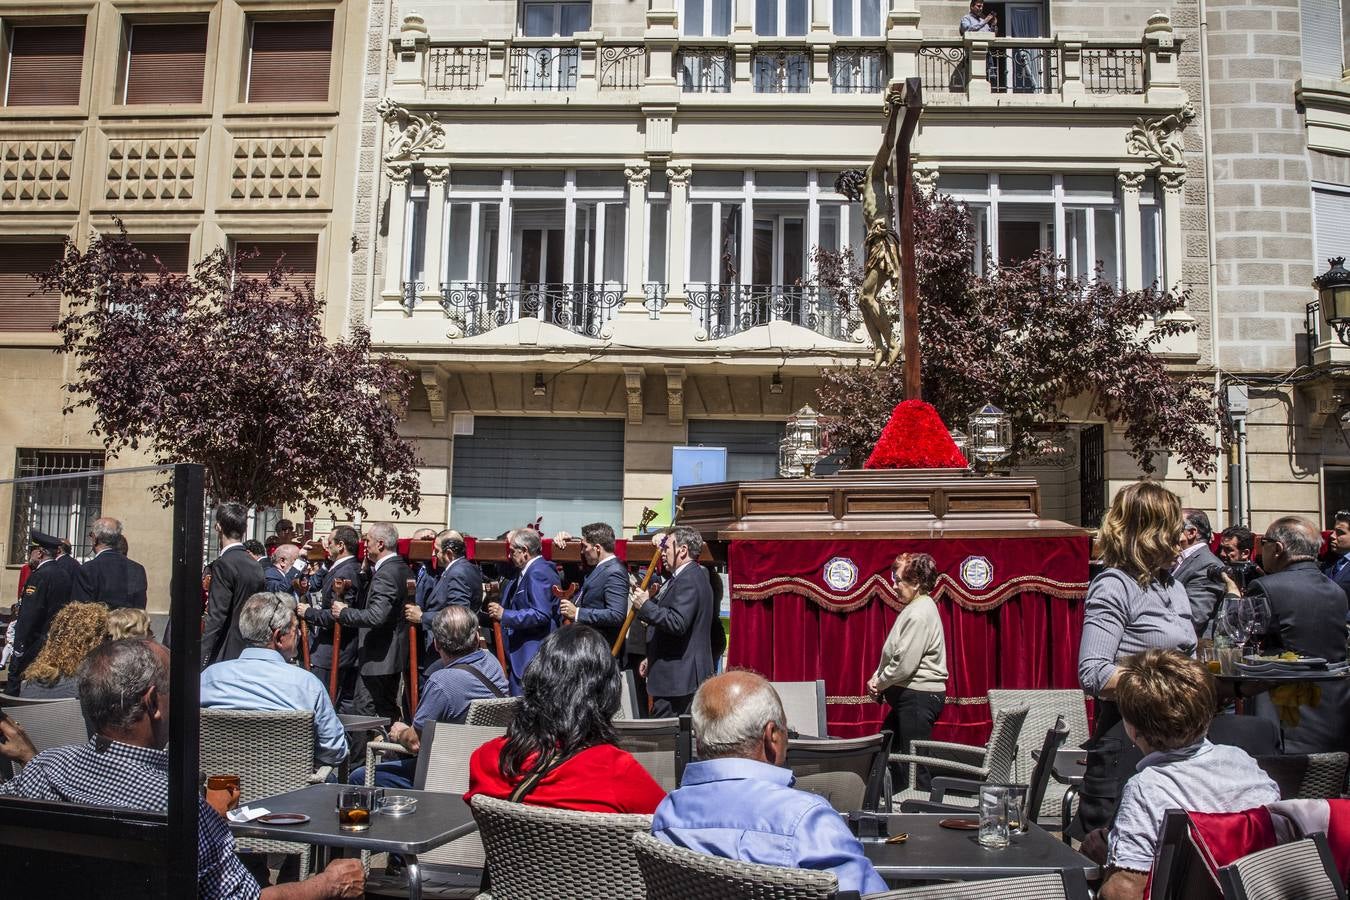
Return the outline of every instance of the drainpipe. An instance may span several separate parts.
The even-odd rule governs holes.
[[[1219,364],[1219,318],[1217,310],[1217,271],[1214,204],[1213,197],[1215,185],[1213,159],[1207,42],[1208,28],[1206,0],[1198,0],[1199,13],[1202,116],[1205,176],[1206,180],[1205,200],[1208,264],[1208,283],[1212,364],[1215,369],[1215,395],[1223,390],[1222,376]],[[1227,472],[1229,493],[1237,491],[1239,513],[1245,511],[1246,505],[1243,501],[1242,478],[1246,470],[1245,413],[1238,422],[1240,449],[1239,472]],[[1225,483],[1224,466],[1218,466],[1216,473],[1215,515],[1218,521],[1223,522],[1223,495]],[[1227,524],[1234,524],[1239,520],[1233,517]]]

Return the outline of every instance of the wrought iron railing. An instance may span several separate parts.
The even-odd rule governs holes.
[[[527,91],[565,91],[574,90],[577,84],[580,49],[574,46],[512,46],[509,51],[509,62],[508,89]]]
[[[965,93],[968,82],[967,52],[964,46],[957,44],[932,45],[926,44],[919,50],[919,71],[923,89],[932,92],[944,92]]]
[[[987,72],[991,91],[995,93],[1020,93],[1043,94],[1054,93],[1059,90],[1060,48],[1056,46],[1022,46],[1002,44],[988,49]]]
[[[659,319],[661,311],[665,308],[667,302],[666,297],[668,290],[668,284],[659,282],[646,282],[643,286],[645,298],[644,303],[651,319]]]
[[[726,93],[730,91],[734,71],[730,52],[725,48],[681,48],[676,57],[677,75],[682,93]]]
[[[428,71],[427,84],[429,90],[474,90],[482,87],[487,78],[487,63],[488,55],[486,47],[459,46],[455,47],[431,47],[428,52]]]
[[[850,47],[834,49],[830,57],[830,79],[833,93],[881,93],[887,82],[887,57],[884,47],[871,48]]]
[[[538,319],[582,336],[598,338],[604,326],[614,315],[623,302],[624,291],[621,287],[599,284],[449,282],[441,285],[441,301],[448,317],[457,324],[463,337],[472,337],[521,319]]]
[[[688,303],[693,312],[698,335],[707,340],[723,339],[771,322],[781,322],[795,324],[834,340],[849,341],[862,322],[854,306],[842,306],[831,296],[812,287],[785,285],[714,285],[691,286],[687,291]]]
[[[810,91],[811,75],[811,53],[810,49],[771,48],[755,51],[752,56],[752,76],[755,93],[806,93]]]
[[[640,88],[646,76],[647,47],[641,44],[636,45],[604,45],[599,48],[598,67],[598,90],[634,90]]]
[[[1145,74],[1144,53],[1141,47],[1121,47],[1117,48],[1083,48],[1081,56],[1083,81],[1086,92],[1097,94],[1141,94],[1145,92]]]
[[[420,295],[426,286],[424,282],[418,281],[405,281],[400,284],[401,298],[401,302],[410,314],[416,306]]]

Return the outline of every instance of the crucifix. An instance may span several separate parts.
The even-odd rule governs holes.
[[[874,345],[874,362],[878,365],[892,365],[903,351],[905,371],[905,399],[921,398],[917,272],[914,254],[914,239],[911,143],[923,105],[920,79],[908,78],[903,85],[892,85],[885,98],[887,121],[884,139],[875,159],[865,172],[855,169],[841,173],[835,189],[852,199],[862,201],[866,232],[864,240],[864,273],[860,288],[859,304],[865,326]],[[899,294],[901,301],[903,346],[895,341],[892,322],[885,305]]]

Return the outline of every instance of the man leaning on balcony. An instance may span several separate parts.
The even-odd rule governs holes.
[[[996,33],[997,17],[994,12],[984,13],[984,0],[971,0],[969,7],[969,13],[961,18],[959,25],[959,33],[963,36],[970,32],[987,32],[992,36]]]

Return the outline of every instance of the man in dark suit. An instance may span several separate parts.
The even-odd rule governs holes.
[[[271,555],[271,563],[264,571],[266,590],[293,595],[297,594],[293,585],[293,580],[302,574],[295,570],[294,565],[301,552],[301,548],[294,544],[286,543],[278,546]]]
[[[74,578],[71,599],[77,602],[100,602],[111,608],[126,607],[145,608],[147,601],[147,583],[145,571],[139,564],[130,560],[118,549],[122,538],[122,525],[117,519],[101,516],[92,523],[88,535],[93,541],[94,556],[80,568]]]
[[[359,673],[352,709],[355,714],[379,716],[395,720],[400,718],[399,691],[400,677],[408,667],[408,633],[403,616],[404,606],[413,600],[407,586],[412,572],[397,552],[398,532],[394,526],[381,523],[369,527],[366,532],[366,559],[370,561],[372,574],[364,608],[357,609],[341,601],[332,603],[332,612],[342,626],[344,643],[350,630],[359,629]]]
[[[640,669],[646,680],[654,717],[665,718],[688,713],[697,687],[714,672],[710,635],[710,618],[714,615],[712,589],[706,571],[696,562],[703,551],[703,541],[698,532],[685,526],[678,526],[664,537],[663,559],[666,570],[671,576],[659,594],[650,601],[640,590],[632,593],[631,602],[636,608],[636,618],[648,626],[647,657]]]
[[[1212,528],[1205,512],[1197,509],[1183,509],[1183,522],[1182,551],[1172,576],[1182,584],[1190,601],[1192,621],[1198,637],[1212,636],[1212,621],[1219,610],[1224,588],[1222,580],[1210,577],[1211,567],[1223,568],[1223,563],[1208,547],[1212,534]]]
[[[252,595],[266,590],[265,579],[257,561],[245,550],[242,541],[247,524],[247,510],[240,503],[226,502],[217,507],[215,527],[221,548],[217,558],[209,565],[211,578],[202,637],[201,662],[203,668],[217,661],[238,658],[246,645],[238,629],[238,617],[245,601]]]
[[[34,567],[23,587],[20,609],[14,635],[14,649],[8,668],[8,693],[17,695],[23,671],[37,655],[44,643],[52,620],[60,609],[70,602],[73,583],[71,566],[61,563],[62,558],[72,561],[64,552],[61,540],[37,530],[30,530],[30,536],[34,552],[30,552],[30,565]],[[78,563],[74,563],[73,569],[78,572]]]
[[[626,616],[630,583],[627,569],[615,555],[615,531],[606,523],[593,523],[582,527],[582,561],[592,567],[584,579],[575,602],[567,600],[560,601],[560,615],[579,623],[589,625],[599,630],[609,644],[613,645]],[[555,547],[565,543],[568,535],[560,534],[555,540]]]
[[[1335,513],[1332,533],[1330,537],[1330,550],[1336,556],[1323,567],[1323,572],[1345,591],[1350,598],[1350,511],[1341,510]]]
[[[1346,593],[1319,570],[1316,561],[1321,539],[1315,524],[1301,517],[1287,517],[1276,520],[1267,530],[1261,544],[1262,567],[1268,574],[1252,582],[1246,594],[1255,603],[1265,602],[1270,611],[1270,624],[1264,635],[1263,650],[1267,653],[1292,651],[1304,656],[1320,657],[1332,663],[1346,660]],[[1342,681],[1319,683],[1321,697],[1316,706],[1298,705],[1296,716],[1286,715],[1281,723],[1286,753],[1338,752],[1350,749],[1350,692]],[[1256,713],[1280,722],[1277,705],[1289,705],[1289,692],[1278,689],[1256,696]]]
[[[427,625],[422,631],[427,650],[426,659],[433,666],[437,655],[432,646],[434,640],[429,624],[441,610],[453,605],[464,606],[476,615],[482,606],[483,582],[481,570],[467,558],[466,544],[460,532],[447,530],[437,535],[437,556],[440,573],[430,593],[421,604],[406,607],[405,618],[410,624]]]
[[[333,603],[338,600],[361,609],[361,581],[360,568],[356,555],[360,538],[354,528],[345,525],[336,527],[325,542],[331,560],[320,586],[321,603],[318,607],[303,603],[298,606],[298,612],[311,629],[311,671],[327,687],[331,684],[335,618],[331,610]],[[339,644],[337,696],[334,704],[340,713],[351,712],[357,676],[359,632],[345,630]],[[336,584],[340,579],[351,583],[340,593]]]
[[[490,618],[501,622],[510,669],[509,677],[512,695],[521,695],[521,677],[544,639],[558,627],[559,616],[557,600],[551,589],[561,583],[554,567],[542,557],[542,542],[538,533],[526,527],[509,535],[510,558],[520,573],[503,587],[500,603],[488,603],[486,612]]]

